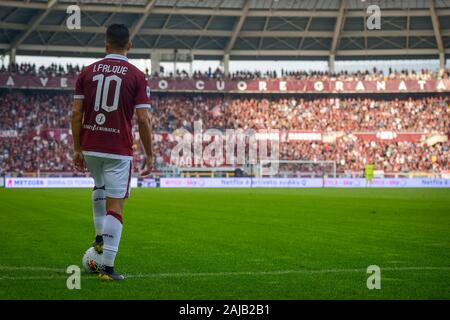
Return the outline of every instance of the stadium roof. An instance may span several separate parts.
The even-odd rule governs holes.
[[[226,53],[232,59],[315,59],[328,60],[330,56],[341,59],[441,58],[441,62],[450,51],[450,0],[142,0],[82,0],[78,1],[62,0],[1,0],[0,5],[0,53],[6,54],[12,50],[17,54],[57,56],[101,56],[105,50],[103,46],[105,26],[114,23],[123,23],[130,28],[133,39],[134,49],[129,53],[132,58],[149,58],[152,52],[158,51],[169,57],[177,49],[178,55],[199,59],[222,59]],[[77,3],[81,9],[81,30],[68,30],[66,26],[67,6]],[[365,20],[368,16],[366,9],[371,3],[381,7],[381,30],[367,30]]]

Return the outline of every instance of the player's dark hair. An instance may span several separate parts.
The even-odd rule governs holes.
[[[106,33],[106,42],[114,49],[126,49],[130,39],[129,32],[128,28],[123,24],[112,24],[107,28]]]

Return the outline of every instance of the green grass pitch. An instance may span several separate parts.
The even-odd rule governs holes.
[[[340,189],[218,189],[214,190],[134,189],[124,211],[124,230],[116,267],[129,278],[121,283],[102,283],[94,276],[82,273],[80,290],[66,289],[66,266],[79,263],[84,252],[94,238],[90,198],[92,193],[88,189],[40,190],[0,189],[0,299],[450,299],[450,189],[378,189],[374,190]],[[368,265],[378,265],[381,269],[381,290],[369,290],[366,285]]]

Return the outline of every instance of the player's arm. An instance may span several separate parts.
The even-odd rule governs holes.
[[[73,146],[73,157],[74,167],[78,170],[85,171],[85,163],[81,148],[80,139],[83,113],[84,88],[83,81],[84,69],[78,77],[75,86],[75,93],[73,97],[74,99],[72,105],[71,123]]]
[[[141,176],[145,176],[150,174],[152,169],[153,164],[152,139],[152,129],[151,116],[149,111],[150,109],[150,89],[148,85],[148,81],[144,74],[145,73],[140,72],[137,76],[137,83],[134,101],[134,109],[135,107],[138,122],[140,139],[143,146],[144,151],[145,155],[145,162],[142,168]]]
[[[148,108],[137,108],[136,111],[138,123],[140,139],[142,143],[145,155],[145,162],[142,169],[141,175],[144,176],[150,174],[152,168],[153,162],[152,139],[152,129],[151,116]]]
[[[84,158],[82,154],[80,139],[81,128],[82,124],[83,112],[83,100],[79,99],[74,99],[72,106],[71,123],[73,146],[73,157],[74,165],[77,170],[84,171],[85,169],[85,165]]]

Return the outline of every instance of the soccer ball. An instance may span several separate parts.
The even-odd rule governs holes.
[[[87,273],[99,273],[102,267],[101,260],[101,255],[97,253],[93,247],[89,247],[91,248],[87,249],[82,259],[82,264]]]

